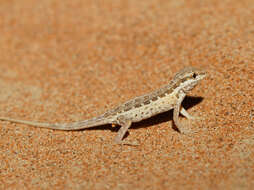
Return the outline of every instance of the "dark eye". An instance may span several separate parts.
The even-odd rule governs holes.
[[[197,76],[196,73],[194,73],[193,76],[194,80]]]

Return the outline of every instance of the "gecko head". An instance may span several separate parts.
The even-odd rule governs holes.
[[[186,93],[193,89],[198,83],[201,80],[206,76],[206,72],[203,70],[192,67],[187,67],[185,68],[175,75],[174,80],[176,83],[179,89],[179,90],[183,90]]]

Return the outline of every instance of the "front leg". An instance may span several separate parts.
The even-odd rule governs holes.
[[[180,91],[178,94],[178,98],[176,104],[174,106],[173,115],[173,119],[174,123],[180,132],[184,132],[182,130],[183,128],[179,121],[179,114],[181,106],[181,104],[186,95],[183,91]]]
[[[189,119],[193,120],[198,118],[199,117],[195,117],[191,115],[181,106],[180,111],[180,113],[188,119]]]

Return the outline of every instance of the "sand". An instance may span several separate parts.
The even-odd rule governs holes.
[[[172,112],[167,112],[133,125],[126,140],[141,143],[136,147],[115,145],[113,140],[119,128],[108,125],[85,130],[68,132],[37,128],[8,122],[0,122],[0,189],[157,189],[253,189],[254,183],[254,0],[217,0],[211,1],[185,0],[155,1],[157,0],[101,1],[77,0],[73,1],[44,0],[40,1],[26,0],[13,0],[0,2],[0,115],[15,118],[46,122],[69,122],[87,119],[97,115],[136,96],[143,95],[168,83],[177,71],[189,65],[205,69],[209,75],[189,95],[184,101],[184,105],[192,115],[199,116],[201,120],[189,121],[181,116],[181,122],[190,129],[187,135],[181,134],[172,128]]]

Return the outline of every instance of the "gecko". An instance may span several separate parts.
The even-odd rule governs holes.
[[[127,141],[123,139],[129,128],[130,128],[131,124],[151,117],[160,113],[168,111],[173,109],[173,121],[175,125],[181,133],[181,125],[182,125],[179,121],[179,115],[180,113],[188,119],[194,119],[195,117],[191,116],[184,108],[181,104],[188,92],[189,92],[207,75],[206,71],[189,66],[190,67],[186,67],[179,71],[169,83],[156,90],[152,92],[132,99],[112,109],[107,111],[101,115],[93,118],[81,121],[68,123],[45,123],[30,121],[16,119],[5,117],[0,117],[0,120],[4,121],[8,121],[13,123],[17,123],[24,124],[36,127],[48,128],[58,130],[78,130],[109,124],[115,125],[119,125],[120,128],[115,138],[115,144],[132,144]]]

